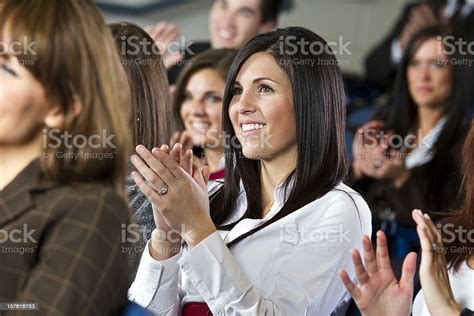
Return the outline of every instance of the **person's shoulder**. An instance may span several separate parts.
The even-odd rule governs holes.
[[[365,201],[361,195],[353,189],[341,182],[334,187],[334,188],[324,195],[319,199],[320,203],[332,204],[336,203],[340,203],[345,204],[349,206],[356,207],[363,206],[361,207],[366,207],[367,205]]]
[[[307,206],[311,211],[311,215],[317,222],[332,221],[336,221],[343,224],[350,224],[359,223],[363,231],[369,231],[371,226],[371,213],[367,204],[361,195],[346,185],[341,182],[326,194],[312,202]]]
[[[125,197],[117,193],[111,186],[100,184],[84,184],[73,184],[61,186],[52,191],[47,193],[46,197],[51,208],[51,212],[59,216],[64,216],[64,215],[82,218],[95,218],[104,214],[110,214],[112,218],[118,218],[123,219],[129,215]]]

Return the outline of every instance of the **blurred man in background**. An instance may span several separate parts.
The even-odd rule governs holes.
[[[209,26],[210,42],[197,42],[193,43],[182,52],[170,52],[167,49],[164,58],[165,66],[168,70],[168,75],[170,84],[174,84],[179,73],[184,66],[197,54],[209,48],[233,48],[237,49],[241,47],[250,39],[256,35],[270,31],[276,27],[278,23],[278,16],[283,9],[289,9],[291,1],[287,0],[214,0],[210,9],[209,20]],[[167,47],[181,34],[179,29],[175,24],[164,22],[155,25],[146,29],[155,40],[160,43],[159,47]]]

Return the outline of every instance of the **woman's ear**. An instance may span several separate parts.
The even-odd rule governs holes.
[[[67,121],[73,119],[77,117],[81,114],[83,110],[83,106],[80,100],[77,96],[74,96],[71,111],[68,115],[66,115],[60,105],[56,105],[50,108],[44,120],[44,124],[49,128],[60,128],[64,126]]]

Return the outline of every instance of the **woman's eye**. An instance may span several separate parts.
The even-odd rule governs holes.
[[[187,101],[192,100],[192,95],[188,93],[185,93],[184,96],[184,101]]]
[[[241,10],[237,13],[241,16],[245,18],[248,18],[253,16],[254,15],[252,11],[248,10]]]
[[[267,93],[274,92],[272,91],[274,90],[267,85],[263,84],[259,87],[258,92]]]
[[[446,64],[445,62],[441,60],[436,60],[438,61],[435,61],[431,64],[436,68],[443,68]]]
[[[7,65],[6,64],[2,64],[0,69],[3,71],[4,71],[10,74],[10,75],[17,76],[17,73],[11,68]]]
[[[218,96],[213,95],[209,95],[208,98],[208,100],[212,103],[217,103],[222,101],[222,98]]]
[[[411,61],[411,63],[410,61],[408,65],[411,67],[415,67],[418,66],[419,63],[416,61]]]
[[[234,87],[232,93],[234,96],[239,95],[243,94],[242,93],[242,89],[237,87]]]

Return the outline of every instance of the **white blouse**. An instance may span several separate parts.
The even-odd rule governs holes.
[[[156,261],[149,255],[148,244],[143,254],[136,277],[129,291],[129,299],[160,315],[179,315],[183,305],[189,302],[206,302],[214,315],[328,315],[341,303],[350,298],[337,274],[338,269],[344,269],[354,278],[354,273],[350,252],[353,247],[362,251],[360,236],[371,234],[371,213],[366,203],[360,195],[345,185],[341,183],[325,195],[241,241],[229,250],[225,244],[274,216],[283,206],[285,200],[282,186],[274,190],[274,204],[264,219],[243,219],[229,231],[216,231],[192,249],[184,247],[180,253],[165,261]],[[245,194],[240,194],[235,219],[244,213],[247,208]]]
[[[448,271],[448,275],[454,298],[458,305],[463,308],[467,308],[474,311],[474,269],[469,268],[466,262],[463,262],[458,271],[455,273],[451,270]],[[423,294],[423,290],[421,289],[416,296],[413,306],[413,316],[430,316]]]

